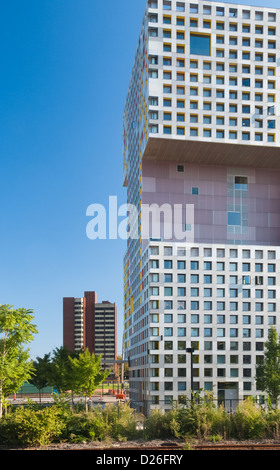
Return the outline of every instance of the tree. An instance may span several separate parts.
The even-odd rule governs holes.
[[[32,362],[29,356],[29,350],[25,350],[24,346],[32,341],[34,336],[37,332],[36,326],[31,323],[34,317],[32,315],[33,311],[22,308],[16,309],[12,306],[8,305],[0,305],[0,418],[2,417],[3,411],[3,405],[5,397],[17,391],[23,384],[27,380],[31,377],[32,367]]]
[[[37,357],[35,362],[34,360],[33,363],[34,372],[28,382],[38,388],[40,397],[40,403],[41,401],[41,390],[48,385],[48,379],[50,371],[50,353],[43,355],[43,358]]]
[[[275,403],[276,409],[278,406],[278,401],[280,394],[280,340],[278,336],[275,328],[271,328],[268,333],[268,339],[265,345],[265,349],[264,358],[263,362],[257,365],[256,370],[256,378],[257,388],[268,394],[268,396],[272,403]]]
[[[102,371],[101,356],[96,356],[90,353],[88,349],[80,353],[77,358],[69,358],[71,364],[73,381],[73,391],[76,393],[85,397],[86,411],[88,410],[87,403],[87,398],[91,396],[99,385],[108,377],[110,371]]]
[[[72,357],[77,357],[79,353],[75,352],[69,351],[66,347],[62,346],[63,347],[57,348],[53,351],[53,355],[50,366],[48,376],[49,381],[49,385],[54,386],[58,391],[62,393],[67,391],[72,390],[72,375],[71,364],[69,358]]]

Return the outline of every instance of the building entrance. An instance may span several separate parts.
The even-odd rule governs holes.
[[[238,382],[219,382],[218,385],[218,401],[219,405],[224,404],[225,409],[228,411],[234,411],[236,408],[238,404],[239,400],[239,386]]]

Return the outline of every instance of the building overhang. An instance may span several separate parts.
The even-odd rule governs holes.
[[[247,167],[280,168],[280,147],[276,146],[271,146],[231,143],[225,143],[194,140],[182,140],[171,138],[149,137],[145,149],[143,156],[143,160],[154,161],[175,161],[179,163],[186,163],[210,165],[219,165]]]

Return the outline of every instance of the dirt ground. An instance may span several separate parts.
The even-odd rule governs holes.
[[[136,448],[140,450],[149,447],[160,450],[169,446],[174,450],[174,445],[178,445],[178,451],[183,446],[185,450],[192,450],[198,445],[213,445],[213,441],[202,441],[194,439],[188,441],[174,440],[167,439],[169,440],[155,440],[147,441],[141,440],[121,442],[117,441],[105,441],[101,442],[93,441],[89,442],[71,443],[66,442],[64,443],[55,443],[45,446],[27,448],[11,449],[12,448],[6,450],[41,450],[45,451],[48,450],[52,451],[69,450],[114,450],[123,449],[121,450]],[[275,440],[250,440],[244,441],[230,440],[222,440],[215,443],[218,445],[233,445],[244,444],[248,445],[257,444],[275,444],[280,445],[280,439]]]

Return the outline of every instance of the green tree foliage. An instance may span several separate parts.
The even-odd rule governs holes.
[[[91,396],[99,385],[108,377],[110,371],[102,371],[101,356],[96,356],[90,353],[88,349],[82,352],[75,358],[69,357],[71,365],[73,382],[72,383],[72,390],[76,393],[85,397],[85,402],[87,403],[87,398]]]
[[[34,317],[32,315],[33,311],[22,308],[16,309],[9,305],[0,305],[0,417],[2,417],[3,409],[3,404],[6,396],[16,392],[20,388],[24,382],[30,378],[32,370],[32,363],[29,357],[29,350],[24,349],[24,346],[32,341],[34,336],[37,332],[36,326],[31,323]]]
[[[43,358],[37,357],[35,361],[33,361],[33,365],[34,371],[31,378],[29,379],[29,383],[33,385],[37,388],[38,388],[40,396],[40,401],[41,399],[41,391],[43,388],[48,386],[49,382],[49,377],[51,364],[50,359],[50,353],[46,354],[45,354]]]
[[[70,357],[77,357],[79,353],[69,351],[66,347],[61,347],[55,349],[52,354],[49,368],[47,372],[48,384],[56,388],[58,392],[63,393],[73,389],[72,384],[73,379],[71,366]]]
[[[265,345],[265,350],[264,359],[262,363],[257,365],[256,370],[256,376],[257,388],[262,391],[267,393],[272,403],[275,403],[276,407],[278,406],[278,401],[280,394],[280,340],[275,328],[270,328],[268,335],[268,339]]]

